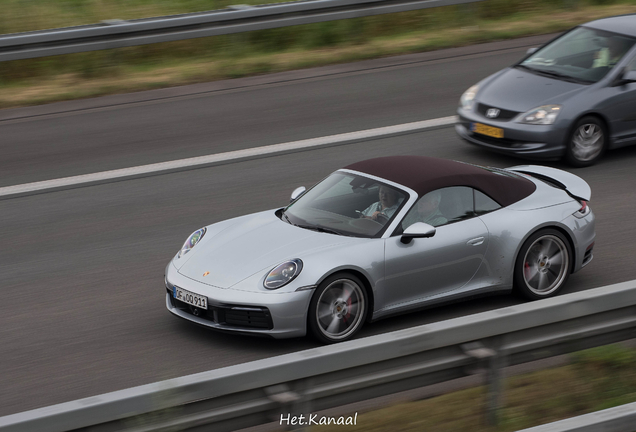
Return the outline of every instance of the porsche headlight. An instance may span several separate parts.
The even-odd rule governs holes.
[[[550,125],[554,123],[560,111],[561,107],[560,105],[545,105],[536,108],[525,113],[521,117],[520,123],[542,125]]]
[[[264,287],[271,290],[280,288],[290,282],[301,272],[303,265],[302,261],[299,259],[292,259],[278,265],[269,272],[266,277],[264,283]]]
[[[206,232],[206,228],[202,228],[192,233],[189,237],[184,244],[178,254],[178,258],[180,258],[187,253],[202,239]]]
[[[478,85],[474,85],[464,92],[460,98],[460,106],[464,109],[468,110],[472,108],[475,97],[478,91],[479,87]]]

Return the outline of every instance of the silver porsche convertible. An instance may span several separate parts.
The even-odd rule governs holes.
[[[421,156],[393,156],[357,162],[335,172],[308,190],[301,187],[294,191],[290,205],[209,225],[194,232],[165,269],[166,305],[172,314],[210,328],[248,334],[268,335],[277,338],[302,336],[310,333],[326,344],[351,339],[365,322],[480,293],[514,290],[531,300],[553,296],[563,287],[571,273],[578,271],[592,260],[595,235],[594,216],[588,204],[591,193],[589,185],[578,176],[553,168],[529,165],[498,169]]]

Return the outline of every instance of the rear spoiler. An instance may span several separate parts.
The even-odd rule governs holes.
[[[505,170],[529,175],[544,181],[567,192],[572,197],[578,200],[590,201],[591,196],[591,188],[582,178],[563,170],[544,166],[532,165],[524,165],[507,168]]]

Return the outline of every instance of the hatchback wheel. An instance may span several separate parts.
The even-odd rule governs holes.
[[[598,118],[589,116],[583,118],[577,122],[568,141],[565,158],[568,163],[576,167],[582,167],[591,165],[597,162],[602,155],[606,147],[607,135],[603,124]]]
[[[568,241],[562,233],[553,229],[545,229],[532,234],[522,247],[516,261],[514,277],[514,287],[518,293],[530,299],[538,299],[545,298],[555,295],[565,285],[570,273],[572,252]]]
[[[331,343],[344,341],[352,338],[362,326],[366,317],[368,303],[365,290],[361,281],[352,274],[341,273],[329,277],[321,283],[314,294],[310,306],[308,323],[311,333],[319,340],[324,343]]]

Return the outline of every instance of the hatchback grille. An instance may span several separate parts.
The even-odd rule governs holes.
[[[477,111],[482,115],[492,121],[507,121],[516,117],[520,112],[511,111],[502,109],[479,103],[477,107]],[[498,116],[494,118],[487,117],[487,113],[489,109],[498,109],[499,111]]]

